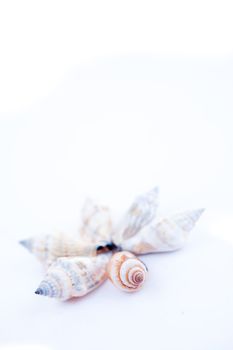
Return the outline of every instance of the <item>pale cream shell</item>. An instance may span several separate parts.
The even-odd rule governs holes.
[[[109,241],[112,233],[112,225],[111,214],[109,208],[105,206],[97,204],[91,199],[87,199],[84,204],[82,211],[82,225],[80,231],[80,235],[82,239],[90,241],[94,243],[100,241]]]
[[[147,271],[145,264],[134,255],[129,252],[124,251],[120,252],[114,254],[110,260],[108,264],[107,273],[108,271],[108,276],[112,283],[119,289],[123,291],[130,292],[134,292],[140,289],[143,285],[146,279]]]
[[[84,241],[80,238],[75,236],[70,236],[63,233],[53,235],[46,235],[36,236],[32,238],[21,241],[20,243],[39,259],[42,264],[48,266],[59,257],[85,256],[96,256],[96,244]]]
[[[182,248],[195,224],[204,210],[199,208],[198,210],[188,211],[183,213],[177,214],[169,218],[165,218],[152,223],[146,226],[135,236],[130,239],[121,242],[121,249],[128,250],[136,254],[143,254],[160,252],[164,252],[176,250]]]

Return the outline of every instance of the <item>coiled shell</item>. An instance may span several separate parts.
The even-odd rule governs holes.
[[[115,286],[121,290],[128,292],[134,292],[140,289],[143,285],[145,281],[147,273],[147,269],[144,263],[137,258],[130,252],[123,251],[114,254],[110,260],[107,269],[109,278]]]
[[[87,199],[83,206],[82,213],[82,221],[83,223],[80,232],[81,238],[92,242],[105,241],[110,241],[110,237],[112,232],[112,223],[111,216],[109,208],[95,203],[92,199]]]
[[[106,270],[107,264],[109,260],[109,255],[100,255],[96,257],[85,257],[63,258],[58,259],[50,266],[44,279],[40,284],[35,293],[40,295],[66,300],[75,297],[80,297],[85,295],[102,284],[107,277]]]
[[[197,210],[184,212],[184,213],[177,214],[172,217],[163,219],[152,223],[146,226],[135,236],[130,239],[121,242],[121,249],[128,250],[136,254],[145,254],[150,253],[171,251],[179,249],[184,245],[189,235],[189,233],[193,228],[196,222],[199,218],[202,213],[203,213],[204,209],[199,209]]]
[[[20,241],[20,244],[26,248],[33,254],[46,266],[48,266],[59,257],[85,256],[94,256],[97,254],[96,247],[95,243],[86,242],[77,237],[71,236],[61,233],[54,235],[44,235],[31,238],[26,240]]]
[[[128,239],[136,235],[143,227],[151,222],[155,217],[158,205],[158,188],[156,187],[150,191],[140,196],[138,196],[132,204],[125,216],[119,228],[117,228],[116,233],[113,237],[114,242],[117,244],[124,240]]]

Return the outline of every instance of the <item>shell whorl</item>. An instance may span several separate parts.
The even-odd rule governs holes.
[[[90,257],[60,258],[55,261],[49,268],[45,277],[35,292],[37,294],[59,299],[64,300],[71,299],[69,298],[83,296],[99,286],[107,277],[106,270],[109,259],[108,255],[103,255],[96,257]]]
[[[144,263],[140,260],[134,255],[132,253],[123,251],[121,252],[115,253],[109,261],[107,270],[109,278],[116,287],[124,291],[129,292],[133,292],[139,290],[145,282],[147,273],[147,269]]]

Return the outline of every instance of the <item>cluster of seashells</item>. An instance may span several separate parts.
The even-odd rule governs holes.
[[[63,234],[39,236],[20,241],[20,243],[38,258],[47,270],[46,275],[35,292],[37,294],[64,300],[85,295],[99,286],[108,278],[118,289],[128,292],[135,292],[142,287],[146,279],[148,271],[146,265],[136,256],[151,253],[174,251],[183,247],[192,229],[202,213],[203,209],[188,211],[166,218],[157,219],[156,215],[158,204],[158,187],[136,198],[117,228],[113,228],[110,212],[108,208],[97,204],[90,200],[85,202],[82,212],[82,225],[77,236],[70,236]]]

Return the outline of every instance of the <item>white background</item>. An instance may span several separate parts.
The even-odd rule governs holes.
[[[1,280],[0,297],[0,349],[58,350],[63,349],[116,349],[123,348],[142,349],[190,349],[231,350],[233,346],[232,324],[233,318],[233,247],[232,186],[233,72],[232,7],[230,1],[78,1],[0,1],[0,231],[1,237],[0,272]],[[18,240],[35,234],[62,231],[75,233],[79,225],[79,211],[86,196],[91,196],[111,206],[115,220],[119,218],[135,196],[156,185],[160,186],[160,215],[200,207],[206,208],[186,247],[181,251],[171,254],[162,254],[143,257],[149,269],[148,282],[140,293],[130,295],[119,292],[108,282],[85,298],[75,301],[63,303],[33,295],[44,273],[37,261],[17,244]]]

